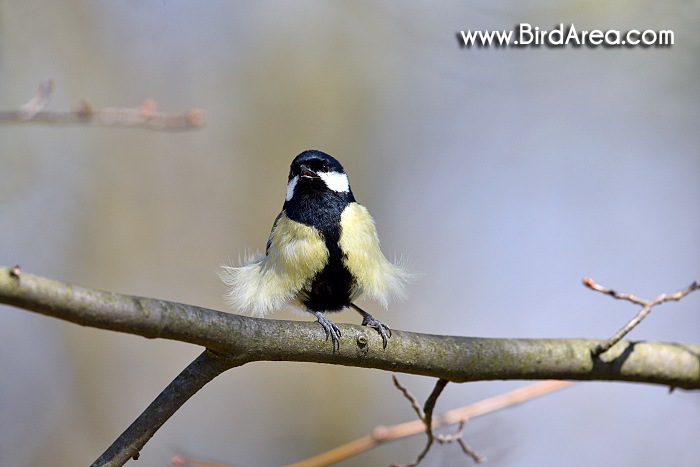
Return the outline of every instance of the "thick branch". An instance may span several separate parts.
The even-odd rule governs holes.
[[[323,330],[316,323],[252,318],[182,304],[99,291],[67,284],[7,268],[0,268],[0,302],[83,325],[139,335],[150,338],[166,338],[200,345],[220,354],[235,355],[240,364],[255,361],[298,361],[336,364],[431,376],[456,382],[516,379],[522,380],[545,379],[626,381],[650,383],[689,389],[700,389],[700,345],[621,341],[600,357],[593,357],[590,350],[598,341],[590,339],[498,339],[431,335],[397,331],[386,349],[382,349],[381,336],[366,327],[342,324],[343,334],[339,350],[334,352],[324,338]]]
[[[205,351],[177,376],[146,409],[102,455],[93,463],[91,467],[111,467],[124,465],[130,458],[137,458],[140,450],[163,424],[192,396],[205,385],[224,371],[239,365],[237,359],[220,356],[209,351]]]

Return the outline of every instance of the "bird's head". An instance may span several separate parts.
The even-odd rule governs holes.
[[[291,163],[288,181],[286,201],[290,201],[295,195],[300,193],[311,194],[315,193],[320,194],[332,192],[352,196],[347,175],[342,166],[334,157],[317,150],[307,150],[298,155]]]

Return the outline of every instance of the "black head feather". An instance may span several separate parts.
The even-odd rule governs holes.
[[[301,174],[302,166],[305,166],[316,172],[335,172],[344,174],[345,172],[343,166],[333,157],[321,151],[315,150],[306,150],[298,155],[292,162],[290,167],[289,180],[290,180],[295,176]]]

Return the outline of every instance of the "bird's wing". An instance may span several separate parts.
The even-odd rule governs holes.
[[[285,211],[281,211],[275,219],[272,226],[270,235],[267,242],[266,247],[265,253],[266,255],[270,252],[269,251],[272,241],[272,233],[276,227],[277,223]]]

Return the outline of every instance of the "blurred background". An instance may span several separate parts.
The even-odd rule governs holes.
[[[700,131],[700,69],[699,2],[508,2],[354,2],[212,1],[66,2],[5,0],[0,2],[0,109],[16,109],[32,96],[42,78],[52,78],[57,86],[49,110],[68,110],[83,97],[95,107],[131,107],[150,97],[166,112],[204,108],[208,123],[201,129],[176,133],[121,128],[53,127],[34,124],[0,125],[0,264],[94,288],[226,309],[217,270],[247,251],[263,249],[272,223],[283,202],[289,161],[302,150],[315,147],[336,156],[346,167],[355,195],[374,214],[386,255],[406,258],[422,277],[410,286],[409,299],[386,312],[369,302],[365,307],[394,328],[426,333],[503,337],[608,337],[638,309],[583,288],[580,280],[588,275],[603,285],[649,298],[679,289],[700,278]],[[193,346],[80,327],[10,307],[0,307],[0,466],[88,465],[97,457],[202,349]],[[243,466],[271,466],[299,460],[369,433],[373,427],[411,420],[415,415],[384,372],[313,364],[257,362],[221,375],[184,406],[146,446],[137,465],[164,466],[174,453]],[[700,455],[700,394],[647,385],[584,382],[562,392],[467,423],[465,439],[493,465],[696,465]],[[459,48],[458,30],[510,30],[523,21],[547,30],[571,22],[579,29],[672,29],[676,40],[672,48]],[[700,343],[700,295],[656,309],[630,339]],[[522,386],[525,382],[449,384],[438,403],[438,413]],[[415,437],[378,448],[341,464],[351,466],[410,462],[423,447],[424,438]],[[434,448],[423,465],[468,465],[457,446]],[[430,393],[434,380],[403,375],[399,378],[422,401]],[[335,322],[360,323],[354,311],[335,315]],[[279,313],[274,319],[313,319]]]

